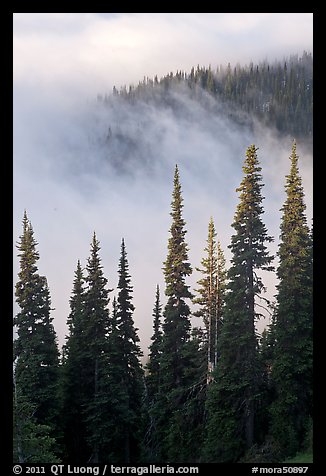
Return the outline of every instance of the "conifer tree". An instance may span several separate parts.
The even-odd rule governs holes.
[[[145,452],[147,453],[147,459],[151,462],[158,462],[158,458],[160,442],[158,440],[158,433],[157,429],[159,420],[158,407],[157,403],[160,397],[161,380],[160,373],[160,364],[162,349],[162,328],[161,330],[162,307],[160,301],[160,293],[159,286],[157,284],[155,300],[155,304],[153,310],[153,333],[151,339],[152,343],[149,347],[149,351],[148,362],[145,369],[147,372],[145,375],[146,393],[145,404],[147,408],[147,414],[146,431],[144,439]]]
[[[185,368],[184,351],[185,345],[189,339],[191,326],[190,319],[190,309],[185,299],[191,299],[192,295],[185,281],[186,277],[192,273],[192,269],[188,259],[188,249],[185,239],[185,222],[182,216],[183,202],[178,166],[176,164],[174,178],[174,187],[172,196],[171,211],[172,223],[170,229],[170,237],[168,241],[168,253],[166,261],[164,263],[164,271],[166,287],[165,292],[168,299],[164,312],[163,334],[161,368],[162,384],[165,392],[181,386],[183,381]]]
[[[160,389],[160,361],[162,349],[161,350],[162,340],[161,320],[162,314],[162,307],[160,303],[160,292],[158,284],[156,290],[155,305],[153,311],[153,334],[151,338],[152,343],[149,348],[149,361],[147,365],[147,369],[148,373],[146,380],[147,391],[149,399],[150,399],[158,393]]]
[[[160,396],[156,406],[158,418],[158,434],[157,439],[160,443],[160,460],[185,461],[190,449],[189,426],[189,422],[183,416],[190,407],[189,394],[188,390],[200,381],[199,370],[202,362],[198,357],[198,351],[197,340],[191,338],[190,308],[186,300],[193,298],[185,279],[193,272],[188,259],[188,249],[185,239],[185,222],[182,216],[183,202],[178,168],[176,165],[174,177],[174,186],[172,195],[171,210],[172,223],[170,229],[170,237],[168,241],[168,254],[163,266],[166,286],[165,293],[168,299],[163,314],[164,318],[163,327],[162,350],[160,366],[161,378]],[[183,449],[182,453],[176,454],[176,441],[182,442]]]
[[[312,383],[313,349],[312,330],[313,326],[312,291],[312,241],[310,232],[307,224],[303,185],[298,166],[298,156],[296,152],[296,143],[293,141],[290,172],[286,177],[285,189],[286,193],[286,199],[281,210],[283,214],[280,228],[281,232],[278,252],[279,262],[277,273],[279,280],[277,287],[277,300],[274,331],[275,337],[274,357],[272,365],[272,382],[274,386],[276,397],[271,409],[271,434],[285,456],[291,455],[298,451],[303,442],[312,414]]]
[[[216,320],[217,324],[215,327],[215,347],[214,364],[214,368],[216,367],[217,363],[220,353],[218,346],[218,337],[220,333],[223,322],[223,316],[225,305],[226,294],[227,284],[227,277],[226,262],[223,250],[221,246],[220,239],[217,242],[217,301]]]
[[[99,253],[100,247],[94,231],[91,247],[91,253],[86,266],[87,274],[85,279],[87,286],[85,297],[83,324],[83,360],[85,364],[83,370],[83,381],[85,390],[84,399],[84,417],[87,430],[87,440],[91,449],[91,454],[86,455],[89,462],[96,463],[100,462],[105,455],[105,450],[109,437],[107,422],[102,417],[109,400],[107,392],[107,367],[108,345],[109,314],[108,309],[109,299],[108,295],[111,290],[106,288],[108,281],[104,276]]]
[[[204,454],[209,461],[224,462],[236,461],[246,449],[250,448],[255,440],[255,415],[260,382],[260,374],[257,359],[257,341],[255,327],[255,320],[259,314],[256,309],[255,298],[260,295],[264,288],[261,278],[257,275],[256,270],[272,270],[271,262],[273,257],[269,255],[266,244],[272,241],[261,218],[263,211],[261,189],[263,185],[261,171],[256,152],[257,148],[253,145],[247,149],[243,170],[245,175],[237,191],[240,192],[240,202],[237,207],[233,224],[236,233],[231,237],[232,264],[228,274],[229,280],[223,324],[219,341],[220,356],[214,374],[215,381],[209,385],[207,407],[208,412],[207,423],[207,437]]]
[[[21,405],[33,408],[33,420],[36,425],[49,428],[50,438],[56,437],[58,417],[58,375],[59,355],[54,327],[52,321],[50,295],[46,278],[38,274],[37,262],[40,256],[36,248],[37,244],[34,235],[33,229],[25,210],[23,220],[23,233],[18,244],[20,263],[19,279],[16,285],[16,300],[19,306],[20,310],[13,320],[17,330],[17,337],[14,343],[14,358],[15,400],[16,418],[24,418],[25,412],[21,410]],[[18,421],[16,428],[25,427],[26,421]],[[26,460],[26,455],[22,446],[20,458]],[[20,441],[21,435],[17,435],[16,441]]]
[[[28,401],[21,393],[17,387],[14,378],[13,419],[13,463],[30,463],[34,464],[47,463],[61,463],[60,459],[57,454],[58,450],[58,445],[56,440],[53,436],[53,430],[50,426],[38,422],[35,417],[36,406]]]
[[[83,461],[84,456],[88,451],[88,447],[86,439],[86,428],[84,416],[84,407],[87,400],[88,389],[86,387],[86,379],[84,373],[88,364],[84,351],[87,344],[84,337],[85,315],[85,292],[83,271],[79,260],[78,260],[70,303],[70,313],[67,321],[69,332],[66,343],[64,347],[64,359],[62,371],[63,424],[64,428],[65,456],[66,460],[72,463],[79,463]]]
[[[122,431],[122,427],[126,412],[127,399],[126,390],[122,377],[123,371],[123,363],[122,349],[123,345],[118,323],[118,304],[115,295],[112,304],[112,311],[110,315],[109,324],[108,349],[108,387],[107,394],[109,401],[104,412],[102,413],[102,417],[107,423],[110,435],[106,449],[106,460],[116,464],[122,464],[124,461],[124,435]]]
[[[144,393],[143,371],[140,361],[142,353],[139,343],[138,330],[134,325],[133,316],[134,306],[132,302],[132,286],[124,239],[122,241],[118,272],[119,276],[118,287],[118,298],[114,308],[111,333],[110,362],[110,373],[115,376],[112,382],[119,398],[116,397],[114,408],[117,427],[114,444],[116,449],[115,457],[117,463],[135,463],[140,458],[142,435],[142,400]],[[111,354],[114,346],[114,362]]]
[[[200,310],[196,312],[197,316],[202,317],[206,328],[207,363],[208,381],[212,378],[210,375],[216,366],[218,353],[217,342],[222,320],[222,313],[224,302],[226,275],[224,255],[219,242],[216,244],[216,233],[213,218],[211,217],[208,228],[208,233],[207,246],[204,251],[208,254],[201,260],[202,269],[195,268],[204,275],[198,282],[200,288],[196,290],[199,295],[193,302],[200,305]]]

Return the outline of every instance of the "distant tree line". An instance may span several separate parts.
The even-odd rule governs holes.
[[[208,236],[199,271],[198,289],[192,291],[186,281],[193,270],[188,258],[181,184],[179,170],[175,167],[167,257],[163,265],[166,302],[163,308],[159,286],[153,296],[153,332],[146,366],[141,365],[142,351],[133,318],[133,290],[124,239],[118,266],[118,285],[114,297],[101,263],[99,240],[94,232],[86,268],[78,260],[72,288],[66,341],[60,353],[51,315],[51,300],[46,278],[39,274],[37,264],[39,256],[32,226],[25,210],[22,231],[18,244],[20,267],[16,289],[16,299],[20,309],[14,319],[17,335],[14,341],[14,425],[13,460],[18,463],[107,463],[118,464],[281,461],[306,447],[312,434],[312,268],[313,264],[312,233],[307,223],[302,182],[299,172],[296,144],[293,142],[289,172],[285,179],[286,198],[282,208],[278,254],[276,303],[272,307],[263,295],[265,287],[259,271],[274,272],[273,257],[267,249],[272,240],[263,221],[262,173],[255,145],[248,146],[243,166],[243,178],[238,188],[239,200],[232,225],[234,231],[229,246],[233,256],[228,271],[212,217],[208,225]],[[265,307],[271,315],[271,324],[259,336],[255,325]],[[202,327],[194,328],[191,324],[191,314],[202,317]]]
[[[237,64],[233,67],[229,62],[227,66],[220,65],[215,68],[202,66],[192,67],[190,72],[181,71],[171,72],[159,79],[156,75],[154,78],[145,77],[136,85],[123,86],[117,89],[114,85],[112,95],[98,95],[98,101],[110,102],[111,97],[119,97],[133,103],[138,101],[153,102],[157,105],[164,104],[176,108],[175,98],[169,92],[181,90],[180,86],[184,86],[192,98],[198,100],[207,107],[213,107],[205,98],[205,93],[212,97],[226,116],[241,124],[245,123],[250,125],[252,117],[258,119],[261,123],[274,128],[281,134],[312,141],[313,125],[313,59],[312,54],[305,51],[301,56],[292,55],[282,61],[251,63],[244,66]]]

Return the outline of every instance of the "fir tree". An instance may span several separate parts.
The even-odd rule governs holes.
[[[305,433],[309,425],[309,420],[312,416],[312,364],[313,360],[312,321],[312,241],[306,218],[304,198],[304,192],[298,166],[298,157],[296,151],[296,142],[292,147],[290,174],[286,176],[286,200],[281,210],[283,214],[280,228],[281,232],[278,252],[279,262],[277,273],[279,280],[277,287],[277,302],[275,318],[275,340],[274,357],[272,365],[272,380],[276,393],[276,397],[271,409],[271,433],[285,456],[292,455],[299,450],[304,440]]]
[[[70,302],[70,313],[67,321],[69,332],[66,343],[64,347],[64,359],[62,373],[63,424],[64,428],[65,454],[66,460],[72,463],[79,463],[83,461],[84,455],[89,451],[86,439],[86,428],[84,418],[84,407],[87,397],[88,390],[86,387],[86,380],[84,372],[87,367],[87,361],[84,350],[87,344],[84,337],[85,317],[85,292],[83,271],[78,259]]]
[[[149,347],[149,351],[148,362],[146,366],[147,373],[145,378],[146,388],[146,393],[145,404],[147,408],[147,429],[145,434],[144,443],[145,449],[149,462],[158,462],[159,442],[157,436],[158,417],[156,404],[160,395],[160,386],[161,382],[160,373],[160,364],[162,349],[162,332],[161,328],[162,308],[160,301],[160,294],[159,287],[158,284],[156,289],[155,304],[153,310],[153,333],[151,339],[152,343]]]
[[[107,422],[102,417],[109,400],[107,392],[107,363],[109,318],[108,307],[109,299],[108,295],[111,290],[106,288],[108,281],[104,276],[99,253],[100,247],[94,231],[91,247],[91,253],[86,265],[87,275],[85,279],[87,286],[85,294],[85,300],[83,322],[83,360],[85,364],[83,370],[83,388],[85,388],[84,401],[84,416],[87,429],[87,439],[91,449],[91,453],[88,457],[90,462],[97,463],[102,460],[105,455],[105,450],[109,437]]]
[[[157,438],[160,442],[161,448],[161,460],[184,461],[187,453],[189,456],[189,447],[186,438],[186,421],[182,416],[186,403],[189,398],[188,389],[199,381],[198,369],[201,365],[195,361],[198,357],[196,341],[191,339],[190,309],[185,299],[193,297],[186,282],[186,277],[190,275],[192,271],[188,258],[188,249],[185,239],[185,222],[182,216],[183,202],[178,168],[176,165],[174,177],[174,185],[172,197],[171,210],[172,223],[170,229],[170,237],[168,241],[168,254],[164,266],[165,281],[166,285],[165,293],[168,299],[164,311],[162,350],[160,367],[161,371],[161,393],[157,404],[158,424],[159,429]],[[184,451],[176,457],[176,441],[180,441],[181,437],[184,445]]]
[[[153,311],[153,334],[151,338],[152,343],[149,348],[149,361],[147,367],[148,374],[146,378],[146,383],[148,395],[149,399],[150,399],[159,392],[160,386],[160,361],[162,349],[161,350],[162,342],[162,334],[161,325],[162,311],[162,307],[160,303],[160,294],[159,287],[157,284],[156,292],[155,305]]]
[[[109,322],[108,355],[108,389],[109,403],[106,407],[106,411],[101,416],[105,419],[110,427],[110,438],[108,443],[106,456],[107,460],[115,464],[122,464],[124,461],[125,450],[124,449],[124,432],[121,430],[124,424],[124,420],[128,418],[127,414],[128,396],[123,378],[124,366],[124,359],[122,351],[123,346],[122,337],[119,329],[118,316],[118,304],[115,296],[113,299],[111,316]]]
[[[220,241],[218,239],[217,244],[217,298],[216,321],[217,325],[215,327],[215,347],[214,364],[214,368],[216,367],[220,352],[218,345],[218,338],[223,322],[223,316],[225,305],[226,294],[227,284],[227,277],[226,262],[223,250],[222,249]]]
[[[116,454],[117,462],[129,464],[137,462],[140,456],[142,436],[142,400],[144,392],[143,370],[140,361],[142,354],[139,344],[139,338],[133,320],[134,305],[132,303],[132,286],[124,239],[122,239],[120,260],[118,272],[119,276],[118,287],[119,292],[116,306],[114,310],[114,320],[111,332],[111,353],[113,344],[115,348],[114,363],[111,359],[111,375],[114,371],[116,378],[113,384],[119,396],[116,400],[116,412],[117,431],[115,435],[115,446],[119,449]]]
[[[184,375],[185,365],[183,351],[186,343],[189,339],[191,326],[190,319],[190,309],[185,299],[191,299],[192,295],[185,281],[186,277],[192,273],[192,269],[188,260],[188,249],[185,239],[185,222],[182,216],[183,200],[181,193],[181,187],[178,168],[176,165],[174,177],[174,187],[172,197],[171,210],[172,223],[170,229],[170,237],[168,241],[168,253],[166,261],[164,263],[164,271],[166,287],[165,293],[168,298],[164,311],[163,336],[162,351],[163,351],[161,372],[164,391],[168,391],[182,385]]]
[[[13,462],[38,464],[42,463],[59,463],[61,462],[57,455],[57,451],[58,447],[56,439],[52,436],[53,430],[50,426],[37,422],[35,415],[36,405],[28,401],[21,393],[18,389],[14,379],[13,417]]]
[[[226,276],[224,255],[220,245],[216,243],[216,233],[213,219],[211,217],[208,228],[208,233],[207,246],[204,251],[208,254],[201,260],[202,269],[196,268],[204,276],[197,282],[200,287],[196,290],[199,295],[193,302],[200,305],[200,310],[196,312],[197,316],[202,317],[206,328],[207,365],[208,381],[211,379],[211,373],[214,369],[216,365],[218,352],[217,343],[222,320],[222,314],[224,303],[225,286]]]
[[[215,381],[208,388],[206,457],[211,461],[222,462],[236,461],[245,450],[251,447],[255,440],[255,417],[257,402],[257,396],[260,386],[260,374],[257,359],[257,342],[255,328],[255,319],[260,315],[256,312],[255,297],[260,295],[264,288],[261,278],[257,275],[256,270],[272,270],[271,262],[273,257],[269,255],[265,244],[272,241],[261,218],[263,212],[261,191],[262,183],[261,168],[258,161],[256,148],[253,144],[247,149],[245,162],[243,167],[244,177],[237,191],[240,192],[240,202],[237,208],[233,224],[236,233],[231,237],[232,264],[228,274],[229,280],[223,324],[221,331],[219,348],[221,353],[214,375]]]
[[[20,310],[13,320],[17,330],[17,337],[14,343],[14,373],[16,397],[16,419],[26,414],[20,408],[20,404],[30,406],[33,410],[34,424],[49,427],[51,438],[56,437],[58,418],[58,376],[59,354],[56,341],[56,336],[52,321],[50,295],[46,278],[38,274],[37,263],[39,256],[32,226],[25,211],[23,219],[23,231],[18,246],[20,261],[19,279],[16,285],[16,300],[19,306]],[[23,427],[26,422],[20,420],[17,427]],[[19,457],[25,459],[26,455]]]

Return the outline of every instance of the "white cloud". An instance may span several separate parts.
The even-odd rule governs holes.
[[[29,14],[15,13],[14,18],[14,81],[29,81],[35,84],[43,83],[52,88],[68,88],[70,94],[75,90],[90,95],[111,90],[114,84],[119,87],[124,84],[137,83],[145,76],[163,75],[178,69],[190,70],[192,66],[210,64],[214,67],[222,63],[263,59],[267,56],[271,59],[280,54],[301,53],[303,49],[312,50],[312,14],[258,13],[143,13],[111,15],[100,15],[85,13],[43,13]]]

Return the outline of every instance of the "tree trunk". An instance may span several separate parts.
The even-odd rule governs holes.
[[[21,426],[21,422],[18,410],[18,406],[17,389],[15,375],[14,376],[14,402],[15,406],[16,424],[16,438],[17,450],[18,462],[21,463],[25,463],[23,451],[22,446]]]
[[[249,335],[249,350],[247,366],[248,376],[248,382],[250,382],[246,393],[246,404],[245,427],[246,444],[248,449],[252,446],[254,441],[254,421],[255,411],[253,398],[254,394],[255,377],[254,373],[255,369],[255,326],[254,322],[255,316],[255,307],[254,284],[253,264],[251,258],[248,261],[248,297],[249,319],[248,325]],[[252,247],[251,238],[248,246],[251,252]]]
[[[254,439],[254,403],[251,397],[249,396],[247,397],[246,406],[246,412],[245,429],[246,445],[248,449],[253,445]]]

